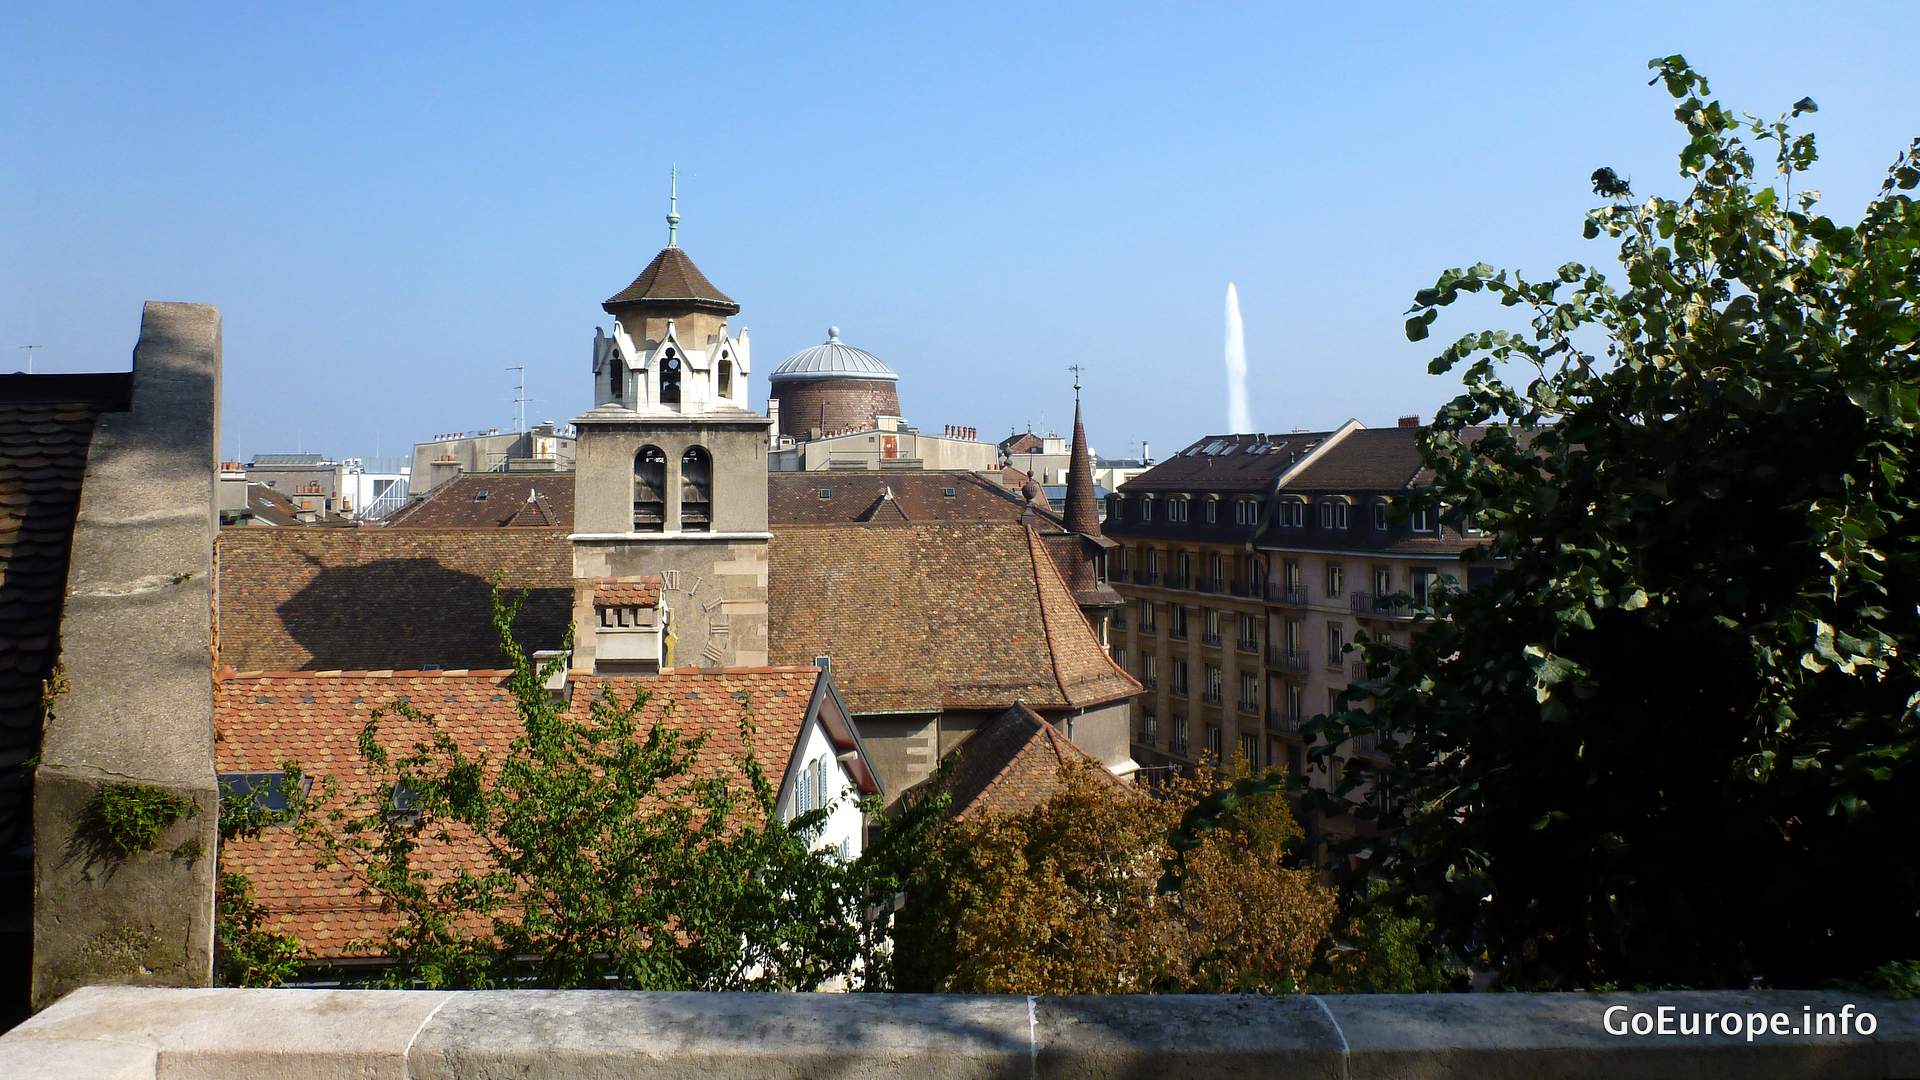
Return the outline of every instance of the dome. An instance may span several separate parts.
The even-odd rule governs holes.
[[[865,351],[846,344],[840,340],[838,327],[829,327],[827,342],[797,352],[785,360],[771,373],[770,380],[775,383],[802,380],[855,379],[898,381],[899,376],[878,358]]]

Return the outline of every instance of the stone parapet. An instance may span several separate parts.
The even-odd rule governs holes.
[[[1055,998],[913,995],[635,993],[612,991],[443,992],[115,988],[81,989],[0,1039],[0,1074],[20,1080],[75,1076],[236,1078],[269,1075],[325,1077],[726,1078],[1155,1077],[1499,1078],[1668,1076],[1766,1078],[1812,1076],[1871,1078],[1920,1076],[1920,1003],[1816,992],[1292,996],[1288,997],[1138,996]],[[1780,1014],[1793,1020],[1848,1008],[1875,1017],[1871,1034],[1796,1034],[1631,1035],[1609,1032],[1667,1007],[1689,1014]]]

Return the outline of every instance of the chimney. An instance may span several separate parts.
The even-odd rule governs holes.
[[[1419,416],[1415,415],[1402,416],[1398,419],[1397,426],[1401,428],[1414,428],[1419,426],[1420,422]]]
[[[1148,465],[1152,463],[1149,451],[1149,445],[1147,441],[1142,440],[1141,461],[1142,465]]]
[[[768,414],[772,423],[769,428],[769,434],[770,446],[777,447],[780,433],[780,401],[778,397],[771,397],[768,402]]]

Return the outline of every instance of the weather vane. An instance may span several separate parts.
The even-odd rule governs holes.
[[[1074,376],[1073,388],[1076,396],[1076,404],[1078,404],[1081,387],[1080,375],[1083,369],[1081,365],[1075,364],[1068,367]]]

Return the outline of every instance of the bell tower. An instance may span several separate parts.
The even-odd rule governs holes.
[[[745,331],[734,337],[727,322],[740,306],[711,283],[678,245],[677,175],[667,216],[668,243],[631,283],[602,304],[615,321],[611,333],[596,327],[592,360],[596,407],[576,419],[576,533],[572,535],[575,585],[573,671],[607,673],[642,672],[663,668],[758,666],[767,663],[767,442],[771,420],[747,408],[751,352]],[[658,578],[656,633],[633,635],[594,598],[620,592],[649,595]]]

